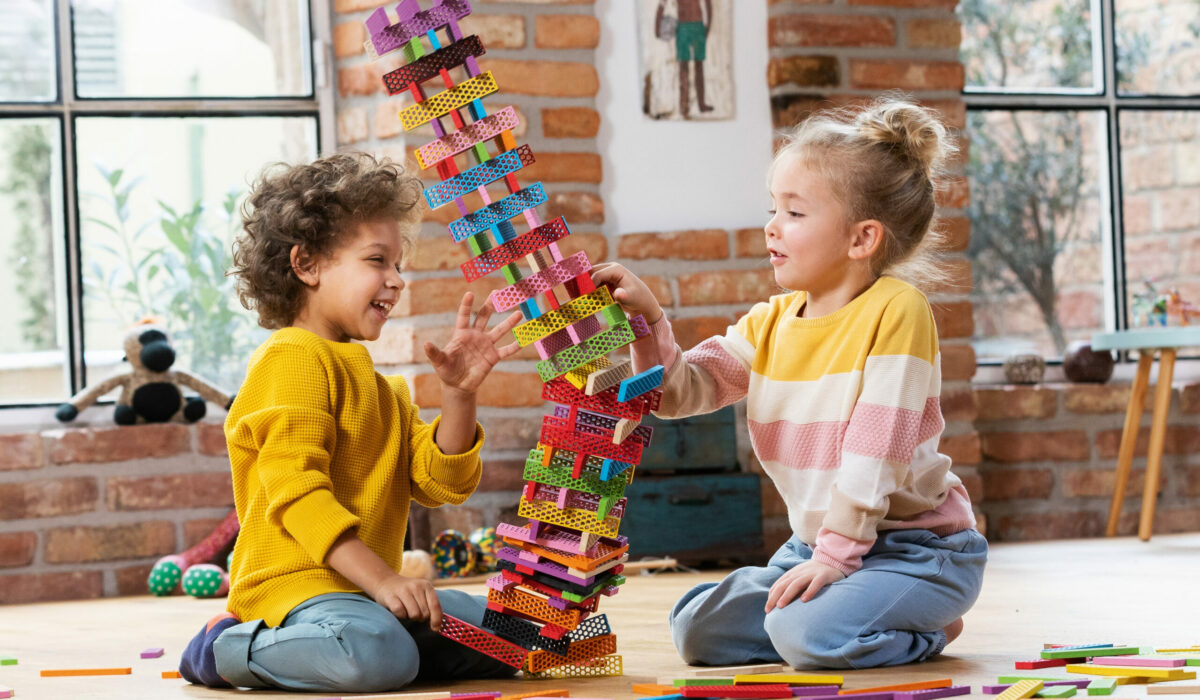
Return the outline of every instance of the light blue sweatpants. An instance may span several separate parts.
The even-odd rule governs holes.
[[[217,673],[236,687],[275,688],[298,691],[353,692],[379,692],[399,689],[416,680],[508,677],[514,674],[516,669],[433,632],[425,622],[399,621],[390,611],[362,594],[333,593],[317,596],[293,608],[279,627],[270,628],[261,620],[245,622],[226,629],[213,644]],[[480,627],[486,600],[454,590],[436,591],[444,613]]]
[[[763,613],[771,585],[791,568],[811,558],[813,550],[794,536],[771,557],[766,567],[743,567],[717,583],[700,584],[684,595],[670,613],[671,634],[677,650],[688,664],[737,665],[758,662],[785,662],[799,669],[858,669],[922,661],[940,653],[947,642],[943,628],[967,612],[979,596],[988,546],[984,537],[971,528],[942,538],[927,530],[882,531],[858,572],[828,586],[806,604],[797,598],[783,608]]]

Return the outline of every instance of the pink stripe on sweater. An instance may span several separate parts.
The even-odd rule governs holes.
[[[944,418],[940,409],[940,400],[937,395],[927,398],[918,433],[918,445],[941,434],[945,426]]]
[[[724,406],[734,402],[746,395],[749,378],[749,374],[738,359],[725,350],[717,338],[713,336],[683,354],[685,361],[703,368],[713,379],[715,386],[715,400],[718,406]]]
[[[753,447],[761,460],[778,462],[789,468],[830,470],[839,468],[843,435],[846,431],[847,423],[842,421],[833,421],[797,424],[782,420],[769,423],[761,423],[750,420],[749,427]]]
[[[922,414],[916,411],[860,402],[854,408],[845,436],[844,450],[855,454],[896,463],[906,464],[911,463],[913,452],[919,443],[918,432],[922,422]]]

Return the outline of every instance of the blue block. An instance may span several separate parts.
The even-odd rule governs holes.
[[[613,477],[622,473],[633,466],[631,463],[622,462],[606,458],[603,462],[600,474],[601,481],[607,481]]]
[[[624,402],[636,397],[661,386],[665,367],[658,365],[652,368],[623,380],[620,384],[618,395],[618,400]]]

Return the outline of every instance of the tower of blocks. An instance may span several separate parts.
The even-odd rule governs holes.
[[[488,602],[481,628],[448,616],[441,634],[522,670],[527,678],[562,678],[622,675],[622,664],[607,617],[597,613],[601,597],[617,594],[629,543],[617,533],[626,507],[625,491],[652,433],[639,420],[660,405],[661,365],[635,375],[628,360],[612,361],[606,356],[651,332],[641,316],[628,317],[604,286],[597,288],[590,278],[591,263],[583,251],[564,258],[556,244],[571,233],[563,217],[542,223],[535,208],[548,200],[542,183],[518,184],[517,173],[536,159],[529,145],[517,145],[511,131],[519,123],[512,105],[489,114],[481,100],[499,90],[494,75],[479,69],[476,59],[486,51],[477,36],[463,36],[457,22],[472,11],[468,0],[435,0],[424,10],[417,0],[405,0],[396,5],[394,17],[380,7],[365,22],[368,31],[367,52],[375,57],[401,50],[408,63],[382,77],[390,96],[409,91],[415,103],[398,113],[406,132],[430,123],[437,138],[414,151],[421,168],[435,168],[442,181],[424,190],[431,209],[453,203],[461,216],[447,225],[454,241],[467,244],[473,257],[460,267],[468,281],[499,271],[509,285],[492,293],[490,301],[498,312],[519,308],[525,320],[513,330],[519,345],[536,347],[544,398],[556,406],[544,417],[538,443],[529,453],[523,475],[526,480],[518,510],[526,525],[498,524],[500,573],[488,579]],[[476,192],[484,205],[471,212],[463,198]],[[521,217],[527,230],[518,234],[512,221]]]

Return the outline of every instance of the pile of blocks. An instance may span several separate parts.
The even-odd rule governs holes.
[[[414,151],[421,168],[435,168],[442,181],[424,190],[431,208],[453,203],[461,216],[447,225],[453,239],[468,246],[473,257],[460,267],[469,282],[499,270],[509,285],[490,294],[496,311],[520,310],[525,320],[512,331],[520,345],[536,347],[544,398],[557,406],[544,417],[538,443],[528,456],[518,514],[529,521],[524,525],[498,524],[500,573],[490,579],[487,609],[481,628],[451,617],[445,618],[442,634],[522,670],[527,678],[559,678],[622,675],[622,664],[606,616],[596,614],[601,597],[614,595],[623,582],[622,565],[628,558],[628,542],[617,533],[626,507],[624,492],[652,432],[639,421],[659,405],[662,366],[635,375],[628,360],[613,362],[606,356],[651,332],[641,316],[628,317],[605,287],[596,288],[590,277],[591,264],[584,251],[563,257],[556,244],[571,233],[563,217],[542,223],[535,208],[548,200],[541,182],[522,188],[515,174],[536,159],[529,145],[516,145],[511,130],[519,124],[511,105],[489,115],[480,99],[499,90],[494,75],[481,71],[475,59],[486,51],[477,36],[463,36],[457,22],[472,11],[468,0],[436,0],[424,11],[416,0],[396,4],[394,17],[381,7],[366,18],[368,53],[378,56],[401,50],[408,63],[382,76],[389,95],[410,92],[415,103],[398,113],[406,131],[430,124],[437,138]],[[472,212],[463,198],[477,192],[484,205]],[[521,216],[529,229],[518,235],[511,220]],[[427,96],[424,84],[431,81],[443,89]],[[487,187],[503,187],[504,195],[496,197]]]

